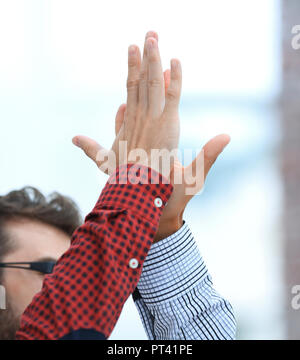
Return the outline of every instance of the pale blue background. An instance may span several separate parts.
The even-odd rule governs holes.
[[[0,0],[0,166],[1,172],[0,193],[32,184],[45,192],[59,191],[74,198],[84,214],[91,210],[107,178],[70,142],[73,135],[84,134],[95,138],[103,145],[109,147],[113,140],[114,120],[116,109],[126,98],[127,48],[132,42],[142,46],[145,33],[153,29],[159,33],[164,67],[168,66],[171,57],[181,58],[184,77],[181,110],[182,135],[181,148],[200,148],[211,136],[224,132],[231,134],[232,142],[215,165],[207,181],[205,191],[193,200],[186,212],[185,218],[193,230],[219,291],[232,301],[237,316],[240,338],[283,338],[285,334],[283,311],[280,214],[281,200],[281,182],[278,164],[278,144],[280,137],[276,102],[280,91],[280,14],[278,0],[188,0],[140,1],[40,0]],[[133,303],[129,299],[111,339],[142,339],[146,337]]]

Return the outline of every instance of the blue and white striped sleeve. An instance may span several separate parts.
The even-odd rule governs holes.
[[[215,291],[212,281],[189,227],[185,224],[177,232],[165,239],[153,244],[144,263],[142,274],[133,296],[149,340],[186,340],[205,339],[210,340],[235,339],[236,323],[231,304]]]

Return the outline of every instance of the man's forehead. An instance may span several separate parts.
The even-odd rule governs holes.
[[[28,257],[35,261],[37,258],[46,257],[58,259],[69,246],[70,242],[69,236],[61,230],[51,225],[39,221],[23,218],[8,220],[5,225],[5,231],[11,242],[13,248],[12,252],[7,257],[16,256],[20,256],[24,255],[26,258],[19,261],[29,260]]]

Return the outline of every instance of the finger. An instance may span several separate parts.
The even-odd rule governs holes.
[[[126,104],[122,104],[119,108],[117,114],[116,113],[115,124],[115,135],[117,136],[119,132],[124,121],[124,117],[126,108]]]
[[[164,79],[160,55],[159,51],[158,44],[155,38],[151,37],[147,39],[146,47],[147,45],[148,67],[148,109],[153,118],[157,118],[161,116],[162,110],[162,105],[164,101]]]
[[[166,95],[168,87],[169,87],[171,78],[171,74],[170,69],[166,69],[168,70],[165,70],[164,75],[164,79],[165,91],[165,95]]]
[[[165,106],[164,112],[166,116],[171,116],[169,117],[177,116],[178,114],[178,108],[180,100],[181,91],[182,83],[182,73],[180,61],[176,59],[171,59],[171,63],[170,84],[168,88],[166,93]]]
[[[127,113],[129,121],[135,118],[136,111],[138,103],[139,83],[140,70],[141,62],[141,57],[139,49],[136,45],[131,45],[128,50],[128,67],[127,90]]]
[[[184,177],[185,191],[185,195],[187,195],[186,201],[187,201],[192,197],[198,193],[203,187],[205,181],[204,170],[204,150],[202,149],[197,156],[192,162],[190,165],[185,168],[183,173]]]
[[[225,147],[227,146],[230,141],[230,136],[226,134],[216,136],[207,143],[205,145],[203,148],[204,154],[204,177],[205,179],[212,166]]]
[[[100,151],[107,152],[109,152],[106,150],[94,140],[86,136],[78,135],[80,136],[75,136],[72,140],[73,144],[82,149],[89,158],[94,161],[99,168],[100,168],[102,164],[103,163],[97,159],[99,159],[98,154],[99,156]]]
[[[145,112],[148,106],[148,83],[147,85],[148,79],[148,61],[146,45],[147,39],[150,37],[155,38],[157,42],[158,41],[158,37],[157,33],[153,31],[149,31],[146,35],[145,40],[143,54],[143,58],[141,66],[140,76],[139,91],[139,103],[141,107]]]
[[[213,164],[217,158],[229,142],[231,138],[227,135],[223,134],[216,137],[212,139],[205,145],[197,156],[189,166],[184,169],[184,181],[186,185],[185,189],[185,193],[189,198],[195,195],[202,189],[207,175]]]

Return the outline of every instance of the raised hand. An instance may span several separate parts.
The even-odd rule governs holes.
[[[117,116],[117,124],[122,117],[122,122],[111,151],[115,156],[116,163],[110,163],[106,170],[110,172],[118,165],[127,162],[139,163],[149,166],[158,171],[168,179],[170,175],[170,168],[162,166],[152,155],[152,149],[162,150],[163,149],[170,153],[178,148],[179,132],[179,123],[178,108],[181,90],[181,66],[179,61],[175,59],[171,60],[170,80],[168,88],[165,93],[164,80],[156,33],[150,31],[146,36],[143,58],[142,62],[139,48],[135,45],[129,46],[128,58],[127,101],[126,107],[120,106]],[[93,140],[82,136],[76,136],[73,140],[74,144],[82,148],[85,152],[103,170],[104,156],[100,158],[105,152],[101,146]],[[119,147],[126,141],[126,149]],[[145,156],[140,156],[141,152]]]
[[[183,213],[189,201],[203,188],[205,180],[211,168],[219,156],[230,141],[230,137],[224,133],[213,138],[205,144],[201,151],[193,161],[188,166],[184,167],[178,159],[175,160],[174,165],[171,171],[170,178],[174,188],[172,195],[164,209],[160,221],[159,228],[155,237],[155,242],[165,238],[176,231],[182,226],[183,220]],[[126,104],[122,104],[117,113],[115,120],[115,131],[116,137],[120,130],[124,120],[124,114],[126,110]],[[165,91],[167,91],[169,81],[168,77],[169,70],[164,71],[165,85]],[[181,179],[181,182],[176,183],[175,179]]]
[[[131,141],[129,149],[147,144],[148,153],[151,148],[163,149],[162,145],[169,150],[175,149],[178,145],[179,127],[178,107],[181,88],[181,70],[179,61],[173,59],[171,69],[166,70],[163,74],[157,46],[158,37],[155,32],[148,32],[146,36],[142,63],[140,59],[139,49],[135,46],[129,48],[127,92],[127,104],[123,104],[119,107],[115,120],[115,128],[116,138],[112,148],[118,155],[118,159],[123,157],[118,148],[118,143],[127,139]],[[209,141],[191,164],[184,168],[176,157],[170,172],[164,173],[170,179],[174,186],[174,190],[171,197],[162,214],[158,231],[155,240],[157,241],[177,231],[182,225],[183,212],[191,198],[201,190],[204,184],[207,174],[219,155],[230,141],[230,136],[223,134],[215,137]],[[96,141],[84,136],[76,136],[73,140],[74,144],[78,146],[101,168],[103,163],[97,155],[102,148]],[[148,42],[153,43],[154,47],[148,50]],[[183,179],[179,183],[174,180]],[[153,136],[158,137],[153,140]]]

